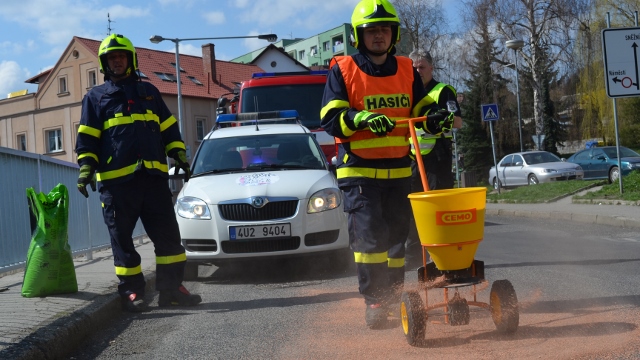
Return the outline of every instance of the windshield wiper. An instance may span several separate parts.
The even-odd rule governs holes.
[[[215,169],[209,170],[195,174],[194,174],[190,177],[196,177],[211,174],[216,174],[226,172],[242,171],[246,171],[246,169],[242,168],[227,168],[223,169]]]

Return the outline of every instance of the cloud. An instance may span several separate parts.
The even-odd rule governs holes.
[[[0,79],[3,79],[0,82],[0,98],[5,98],[8,93],[28,88],[27,84],[24,82],[28,77],[27,72],[20,68],[17,62],[13,61],[2,61],[0,64]]]
[[[202,16],[206,21],[209,24],[214,25],[218,25],[223,24],[227,21],[223,12],[213,11],[215,12],[208,12],[203,14]]]
[[[282,24],[289,24],[293,28],[297,27],[309,30],[326,30],[327,23],[336,25],[336,18],[342,18],[348,21],[355,6],[360,0],[324,0],[320,2],[316,2],[295,0],[262,0],[260,1],[236,1],[233,5],[241,10],[236,12],[238,15],[238,21],[244,23],[250,23],[263,28],[267,28]]]

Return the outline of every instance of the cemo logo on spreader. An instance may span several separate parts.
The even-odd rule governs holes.
[[[474,207],[473,209],[452,211],[436,211],[436,225],[461,225],[473,223],[477,222],[476,210]]]

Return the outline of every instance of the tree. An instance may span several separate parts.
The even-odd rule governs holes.
[[[471,77],[464,82],[468,90],[461,105],[463,125],[459,132],[460,149],[465,159],[465,171],[472,171],[478,179],[485,178],[493,162],[491,157],[492,151],[488,123],[482,122],[481,105],[495,102],[494,91],[494,78],[491,65],[495,57],[495,50],[493,44],[495,39],[491,37],[489,29],[490,18],[488,13],[494,0],[469,0],[464,2],[469,12],[465,16],[466,20],[474,26],[473,33],[478,37],[475,47],[475,56],[469,65]]]
[[[401,23],[403,31],[402,38],[408,38],[408,41],[403,41],[398,46],[398,52],[402,54],[408,54],[415,49],[423,49],[429,51],[433,58],[434,67],[438,69],[445,56],[441,50],[440,41],[448,32],[448,23],[445,18],[444,11],[440,2],[435,0],[395,0],[394,5]]]
[[[524,60],[525,67],[530,71],[531,76],[529,85],[533,93],[535,133],[541,135],[544,131],[544,103],[542,99],[545,83],[544,74],[551,71],[561,59],[569,59],[569,53],[572,43],[571,30],[576,18],[576,8],[578,0],[496,0],[496,6],[492,7],[496,23],[496,31],[503,36],[505,41],[513,39],[525,39],[525,47],[521,49],[520,54]]]

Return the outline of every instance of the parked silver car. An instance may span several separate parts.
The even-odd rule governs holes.
[[[583,169],[578,165],[573,163],[569,163],[553,154],[546,151],[533,151],[529,152],[521,152],[509,154],[502,158],[497,165],[498,171],[493,166],[489,171],[489,181],[496,190],[498,186],[505,187],[509,187],[525,185],[534,185],[540,183],[544,183],[567,180],[581,180],[584,175]]]

